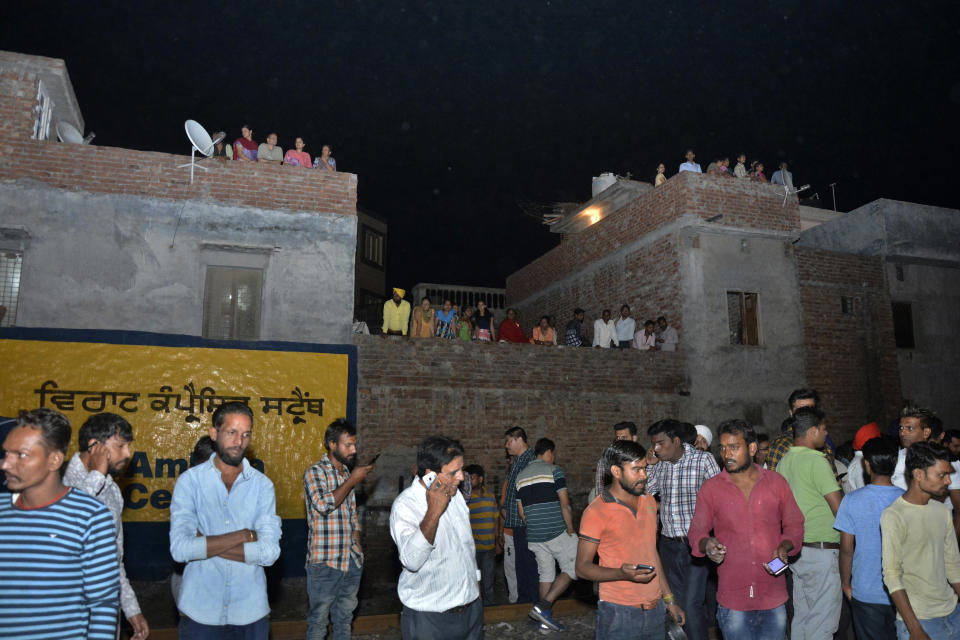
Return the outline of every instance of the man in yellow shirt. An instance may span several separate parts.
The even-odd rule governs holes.
[[[403,299],[405,295],[405,290],[398,288],[393,288],[392,293],[392,299],[385,302],[383,308],[383,316],[382,335],[385,337],[389,335],[398,335],[407,336],[411,309],[409,302]]]

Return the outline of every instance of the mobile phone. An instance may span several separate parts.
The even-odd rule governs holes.
[[[436,478],[436,473],[432,471],[429,471],[421,477],[427,489],[429,489]]]
[[[764,565],[773,575],[780,575],[787,569],[788,565],[781,561],[779,557],[774,557],[772,560]]]
[[[382,452],[378,452],[367,464],[367,465],[371,465],[375,463],[380,456]]]
[[[649,565],[645,564],[636,564],[635,567],[636,570],[641,570],[654,571],[656,570],[654,566]]]

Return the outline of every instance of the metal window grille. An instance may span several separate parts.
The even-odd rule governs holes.
[[[16,326],[16,321],[22,265],[22,252],[0,251],[0,308],[0,326],[5,327]]]
[[[36,117],[33,135],[34,139],[44,140],[49,139],[51,121],[54,103],[47,92],[42,80],[38,84],[38,89],[36,111]]]

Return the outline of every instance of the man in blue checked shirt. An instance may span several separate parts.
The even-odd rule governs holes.
[[[240,401],[222,404],[214,413],[209,434],[217,450],[207,462],[191,468],[177,479],[170,509],[170,551],[175,561],[187,563],[178,604],[180,613],[179,638],[183,640],[222,638],[226,632],[245,640],[267,640],[270,630],[264,567],[272,565],[278,557],[282,523],[277,515],[274,485],[267,477],[252,467],[244,456],[252,435],[253,415],[249,407]]]

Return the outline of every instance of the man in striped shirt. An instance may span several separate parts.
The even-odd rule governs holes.
[[[541,630],[563,631],[564,626],[552,617],[552,605],[576,577],[575,569],[578,541],[573,525],[572,512],[564,474],[561,468],[554,464],[556,460],[556,448],[554,442],[546,438],[540,438],[533,449],[538,458],[525,467],[517,477],[517,507],[527,529],[528,545],[536,558],[539,577],[539,599],[530,612],[529,616],[541,623]],[[558,563],[561,571],[558,576],[555,569]]]
[[[324,435],[324,442],[327,452],[319,461],[307,469],[303,477],[308,526],[307,588],[309,604],[307,640],[323,640],[327,635],[328,617],[332,618],[334,640],[349,639],[353,614],[358,603],[357,596],[362,574],[363,559],[354,488],[361,483],[372,469],[374,465],[355,466],[357,454],[356,428],[342,417],[330,424]]]
[[[471,489],[468,505],[470,512],[470,520],[475,546],[476,562],[481,574],[481,581],[483,604],[487,606],[494,604],[494,581],[496,545],[496,532],[498,516],[498,509],[495,497],[486,488],[484,482],[485,476],[483,466],[475,464],[464,467],[464,473],[470,477]]]
[[[0,638],[31,640],[82,638],[89,640],[111,640],[115,637],[119,603],[119,573],[114,524],[109,510],[95,499],[63,485],[59,474],[71,437],[71,427],[65,416],[53,410],[43,408],[21,413],[3,443],[4,456],[2,466],[7,486],[13,493],[0,499]]]

